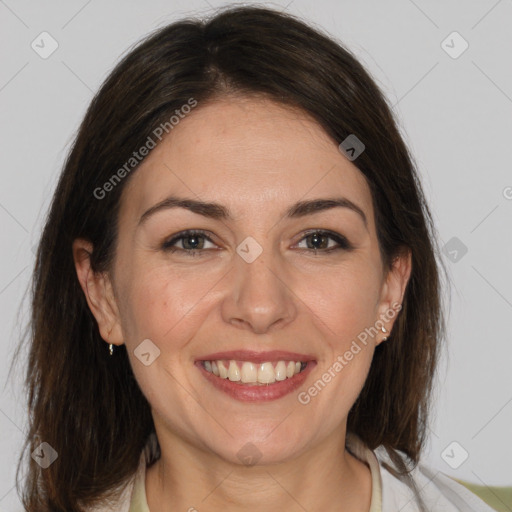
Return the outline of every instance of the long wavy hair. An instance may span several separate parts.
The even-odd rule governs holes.
[[[402,138],[388,102],[372,78],[354,56],[335,39],[291,15],[256,6],[225,7],[206,19],[187,18],[160,28],[133,47],[114,68],[90,103],[60,174],[38,246],[31,285],[31,318],[22,341],[28,344],[25,383],[29,413],[28,432],[18,465],[17,486],[27,512],[78,512],[116,496],[136,470],[140,454],[154,428],[150,407],[135,380],[124,344],[110,357],[79,283],[72,254],[72,242],[77,238],[87,238],[94,246],[90,264],[95,272],[110,272],[115,257],[120,196],[137,167],[99,200],[97,192],[146,142],[148,137],[193,97],[199,109],[205,102],[232,95],[257,96],[298,108],[312,116],[337,145],[353,133],[367,146],[354,163],[364,175],[371,189],[379,247],[385,268],[390,269],[393,261],[405,248],[412,253],[412,270],[401,309],[388,340],[377,347],[365,385],[349,414],[347,429],[357,434],[371,450],[383,445],[396,465],[396,476],[409,479],[425,442],[437,360],[445,333],[440,269],[442,265],[436,231],[412,158]],[[58,452],[58,459],[44,470],[29,455],[44,440]],[[19,475],[24,460],[29,468],[21,485]]]

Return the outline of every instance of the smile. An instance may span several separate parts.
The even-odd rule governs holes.
[[[273,383],[277,381],[283,381],[294,376],[304,370],[307,366],[307,362],[293,361],[264,362],[257,364],[247,361],[225,360],[219,360],[215,361],[202,361],[205,370],[214,375],[223,379],[228,379],[232,382],[238,382],[241,384],[257,384],[261,385]]]
[[[292,392],[302,385],[317,362],[310,356],[279,351],[260,353],[248,351],[232,351],[208,355],[196,361],[195,364],[209,383],[219,390],[240,401],[249,402],[276,400]]]

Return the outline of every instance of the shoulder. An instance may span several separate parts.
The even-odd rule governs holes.
[[[144,490],[146,469],[147,464],[157,452],[156,443],[156,437],[152,433],[147,443],[140,456],[138,467],[136,471],[123,485],[120,489],[120,493],[117,500],[94,507],[87,508],[87,512],[144,512],[148,511]]]
[[[468,489],[442,472],[420,462],[410,473],[410,478],[399,479],[388,468],[396,469],[385,448],[381,446],[374,451],[379,463],[382,485],[382,512],[394,512],[398,510],[405,512],[421,512],[414,488],[415,486],[428,512],[494,512],[494,510]],[[398,451],[405,463],[405,455]]]
[[[140,466],[136,474],[125,483],[120,493],[118,498],[114,501],[105,502],[99,505],[86,508],[86,512],[129,512],[135,483],[140,473]]]

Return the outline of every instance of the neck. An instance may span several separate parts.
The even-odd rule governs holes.
[[[278,464],[246,466],[228,461],[211,452],[203,451],[181,439],[166,432],[162,437],[158,432],[161,450],[161,458],[146,470],[146,496],[151,512],[207,510],[211,512],[224,511],[229,504],[229,512],[258,512],[263,509],[269,512],[316,510],[354,512],[369,511],[371,498],[371,474],[368,466],[351,455],[345,448],[345,432],[333,434],[319,445],[295,458]]]

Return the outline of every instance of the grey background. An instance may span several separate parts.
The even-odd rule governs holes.
[[[448,321],[449,348],[443,362],[431,430],[424,461],[447,474],[483,485],[512,485],[512,371],[512,273],[509,266],[512,260],[512,151],[511,1],[364,1],[290,0],[264,4],[288,10],[334,35],[355,52],[391,100],[405,138],[417,162],[443,245],[449,243],[445,258],[454,284]],[[188,14],[206,14],[223,3],[212,0],[176,1],[45,1],[0,0],[0,44],[3,64],[0,70],[1,154],[0,224],[1,228],[0,277],[1,354],[0,365],[0,461],[0,512],[21,510],[14,487],[14,473],[25,426],[25,403],[19,369],[7,380],[10,361],[28,312],[26,292],[34,260],[33,248],[39,236],[42,222],[72,137],[93,94],[124,51],[151,30]],[[30,46],[42,31],[48,31],[60,46],[48,59],[42,59]],[[468,49],[457,58],[450,57],[440,44],[455,30],[469,43]],[[447,39],[454,52],[462,48],[460,39]]]

